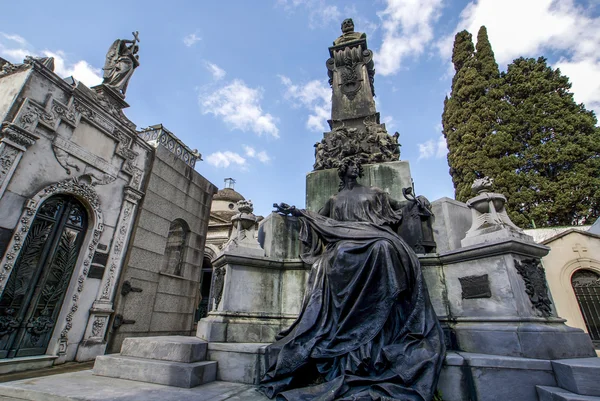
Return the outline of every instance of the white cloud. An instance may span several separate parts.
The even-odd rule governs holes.
[[[303,8],[308,12],[309,20],[309,28],[314,29],[320,27],[326,26],[333,22],[341,23],[342,18],[342,14],[337,6],[328,4],[325,0],[278,0],[277,4],[283,8],[287,13],[294,13],[298,8]]]
[[[65,57],[64,52],[60,51],[56,52],[46,50],[41,53],[46,57],[54,57],[54,61],[55,67],[54,72],[58,75],[62,77],[72,76],[76,79],[82,82],[89,87],[102,83],[101,70],[92,66],[84,60],[81,60],[75,63],[69,63]]]
[[[41,57],[53,57],[55,66],[54,71],[57,75],[64,77],[71,76],[88,86],[92,86],[100,84],[102,80],[101,75],[101,70],[92,66],[86,60],[81,60],[74,62],[70,61],[64,52],[60,50],[56,51],[45,50],[38,52],[29,46],[27,40],[16,34],[12,34],[0,33],[0,55],[13,63],[20,63],[24,60],[26,56]]]
[[[260,162],[265,163],[266,163],[270,161],[270,157],[268,155],[265,151],[260,151],[262,152],[258,152],[256,156]]]
[[[263,150],[264,151],[257,152],[253,147],[245,145],[243,145],[245,151],[245,155],[250,158],[257,158],[260,162],[264,163],[268,163],[271,159],[267,152]]]
[[[244,145],[245,152],[246,156],[251,157],[251,158],[256,156],[256,152],[254,148],[250,147],[251,146]]]
[[[206,156],[206,162],[216,167],[221,167],[226,168],[233,164],[237,166],[242,168],[246,166],[246,159],[237,153],[229,151],[225,151],[223,152],[219,151]]]
[[[437,140],[429,140],[423,143],[418,144],[419,150],[419,155],[418,160],[425,159],[433,158],[440,159],[446,156],[447,152],[448,152],[445,138],[441,134]]]
[[[206,69],[209,71],[215,80],[220,80],[224,78],[227,72],[215,64],[207,61],[205,64]]]
[[[388,116],[381,118],[381,122],[385,124],[386,125],[386,129],[389,131],[393,130],[394,125],[395,127],[395,122],[392,116]]]
[[[31,54],[32,53],[27,50],[18,48],[10,49],[4,48],[0,48],[0,54],[5,57],[10,61],[15,63],[19,63],[23,61],[25,57]]]
[[[276,120],[270,113],[264,113],[261,107],[260,102],[262,98],[262,88],[253,89],[247,86],[242,80],[236,79],[225,86],[218,89],[212,93],[200,95],[200,104],[203,108],[202,113],[207,114],[209,113],[221,118],[223,121],[234,129],[238,129],[244,131],[252,131],[259,135],[266,134],[275,138],[279,137],[278,129],[276,125]]]
[[[16,42],[20,45],[23,46],[27,45],[27,41],[22,37],[20,35],[14,34],[9,34],[2,32],[0,32],[0,36],[1,34],[5,39]]]
[[[183,42],[185,46],[190,47],[194,45],[197,42],[203,39],[194,33],[188,35],[183,38]]]
[[[322,132],[327,130],[326,121],[331,117],[331,89],[324,81],[314,80],[302,85],[296,85],[288,77],[279,75],[282,84],[286,86],[286,91],[285,95],[286,99],[290,99],[299,102],[301,105],[310,110],[306,125],[308,129]]]
[[[570,77],[572,84],[572,90],[576,101],[585,103],[586,107],[595,111],[596,115],[600,117],[600,58],[588,58],[577,61],[570,61],[564,58],[554,65],[561,70],[561,73]]]
[[[378,14],[382,22],[383,34],[383,42],[375,58],[377,73],[384,76],[395,74],[400,69],[405,58],[411,56],[417,56],[423,52],[426,46],[433,38],[433,25],[439,18],[443,0],[388,0],[386,9]]]
[[[502,69],[514,59],[520,57],[536,57],[553,52],[559,52],[564,54],[554,66],[561,68],[561,72],[569,76],[571,80],[576,101],[586,103],[586,107],[595,109],[596,113],[600,113],[600,17],[593,17],[589,10],[576,4],[574,0],[562,0],[558,1],[548,0],[525,1],[519,0],[476,0],[469,3],[462,12],[456,28],[452,34],[440,40],[438,44],[441,56],[448,60],[451,58],[454,33],[466,29],[476,37],[479,28],[485,24],[498,63]]]

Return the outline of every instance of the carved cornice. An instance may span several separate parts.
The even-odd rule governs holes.
[[[139,137],[149,143],[162,146],[182,160],[191,167],[195,167],[195,161],[202,160],[200,153],[196,150],[192,150],[187,146],[178,138],[161,124],[158,124],[144,129],[138,133]]]
[[[24,147],[26,149],[35,143],[40,137],[27,131],[14,124],[8,123],[3,123],[1,126],[1,130],[2,138],[8,140],[14,144]]]

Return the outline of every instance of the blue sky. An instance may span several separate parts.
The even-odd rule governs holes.
[[[369,47],[375,51],[377,107],[390,132],[399,131],[403,160],[409,160],[417,192],[433,200],[454,194],[447,164],[445,143],[441,134],[441,117],[444,96],[450,92],[452,73],[450,61],[453,35],[464,28],[475,34],[480,25],[486,24],[497,60],[503,70],[513,58],[545,56],[571,78],[575,99],[600,113],[600,0],[545,0],[389,0],[361,1],[303,0],[229,1],[108,1],[98,2],[66,1],[44,2],[35,0],[26,3],[3,1],[0,19],[0,56],[16,63],[28,54],[55,56],[57,73],[64,76],[72,75],[88,85],[98,84],[107,49],[116,38],[131,38],[131,31],[140,31],[140,65],[130,81],[126,99],[131,106],[124,113],[141,128],[161,122],[188,145],[201,151],[204,161],[197,163],[196,170],[222,189],[224,177],[236,178],[236,190],[254,202],[256,214],[269,214],[273,202],[284,202],[304,206],[306,172],[311,172],[314,159],[313,144],[321,139],[330,111],[330,93],[325,65],[330,44],[340,33],[340,22],[347,17],[353,17],[357,31],[367,32]]]

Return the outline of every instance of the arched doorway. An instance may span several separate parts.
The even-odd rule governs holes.
[[[208,256],[204,256],[202,267],[202,275],[201,282],[200,295],[201,299],[197,310],[196,317],[196,322],[202,318],[207,317],[209,310],[209,303],[210,293],[212,281],[212,275],[213,269],[211,261]]]
[[[73,272],[86,231],[88,218],[85,207],[73,196],[65,195],[56,195],[47,199],[39,208],[24,241],[0,299],[0,358],[7,358],[40,355],[45,354]]]
[[[600,347],[600,275],[592,270],[581,269],[576,271],[571,278],[571,282],[583,317],[586,325],[587,330],[596,348]]]

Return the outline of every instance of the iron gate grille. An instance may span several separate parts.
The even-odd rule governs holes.
[[[572,285],[589,334],[595,346],[600,348],[600,275],[590,270],[578,270],[572,277]]]

